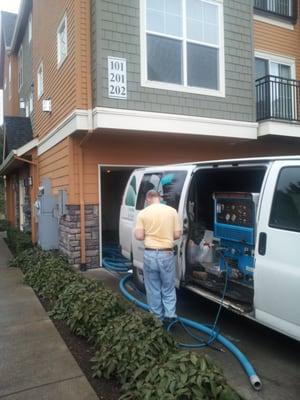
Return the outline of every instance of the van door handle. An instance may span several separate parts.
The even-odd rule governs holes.
[[[265,232],[261,232],[259,235],[259,238],[258,251],[260,255],[265,255],[266,253],[267,238],[267,234]]]

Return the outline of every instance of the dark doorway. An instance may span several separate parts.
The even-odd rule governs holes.
[[[124,193],[127,182],[134,168],[120,167],[100,167],[101,175],[100,179],[101,191],[101,220],[102,230],[101,234],[102,240],[102,245],[106,243],[112,243],[119,244],[119,220],[122,197]]]

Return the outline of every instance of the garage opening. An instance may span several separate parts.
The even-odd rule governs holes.
[[[139,167],[131,166],[113,166],[109,165],[103,166],[99,166],[100,182],[100,236],[100,266],[102,263],[102,258],[103,246],[107,244],[119,244],[119,224],[120,210],[123,196],[127,182],[133,170]]]

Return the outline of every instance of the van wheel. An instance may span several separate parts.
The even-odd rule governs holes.
[[[133,270],[133,281],[135,285],[138,289],[144,293],[146,292],[144,283],[144,279],[143,272],[142,270],[138,268],[133,266],[132,268]]]

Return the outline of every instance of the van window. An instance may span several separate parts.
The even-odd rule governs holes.
[[[275,228],[300,232],[300,167],[286,167],[281,170],[278,180],[273,200],[269,225]]]
[[[187,173],[186,171],[165,171],[167,172],[145,174],[142,180],[138,196],[136,209],[139,210],[143,209],[145,207],[145,203],[146,193],[150,190],[156,190],[161,194],[162,198],[162,202],[176,209],[178,209],[180,198],[181,193],[185,180]]]
[[[130,182],[129,186],[127,190],[125,201],[125,205],[128,206],[134,207],[135,206],[136,198],[136,190],[137,192],[136,185],[136,178],[137,177],[133,176]]]

